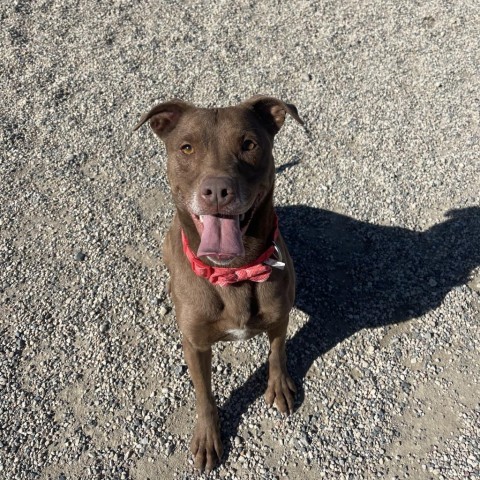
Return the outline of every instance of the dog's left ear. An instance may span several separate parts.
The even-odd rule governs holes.
[[[150,120],[150,125],[152,129],[160,138],[164,139],[167,134],[175,128],[180,118],[185,112],[194,106],[178,99],[174,99],[174,100],[156,105],[148,112],[143,115],[138,123],[133,130],[134,131],[141,127],[147,120]]]
[[[284,123],[287,112],[299,123],[303,125],[304,123],[298,114],[297,108],[292,104],[286,103],[276,98],[262,95],[256,95],[243,102],[245,104],[251,106],[260,118],[268,130],[274,135],[280,130]]]

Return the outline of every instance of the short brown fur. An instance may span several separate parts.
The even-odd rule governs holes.
[[[225,287],[215,286],[193,272],[182,248],[181,231],[185,232],[192,249],[195,253],[201,241],[191,213],[201,215],[221,213],[234,214],[244,211],[257,201],[249,226],[243,237],[245,256],[234,258],[229,267],[245,266],[260,256],[271,243],[275,219],[273,199],[275,169],[272,151],[274,137],[281,127],[288,112],[301,124],[296,108],[273,97],[256,96],[236,106],[216,109],[202,109],[178,100],[157,105],[140,119],[137,129],[148,120],[153,130],[165,143],[168,156],[168,176],[176,209],[176,214],[164,243],[164,259],[170,273],[170,290],[175,305],[177,321],[183,336],[184,353],[195,389],[198,416],[191,447],[197,469],[211,470],[222,456],[218,414],[211,388],[211,347],[215,342],[235,339],[228,330],[244,330],[246,339],[266,331],[270,342],[268,387],[265,396],[268,405],[275,403],[280,412],[289,413],[293,410],[295,386],[287,371],[286,364],[285,341],[289,315],[295,297],[295,276],[292,262],[281,234],[276,242],[287,266],[282,270],[273,268],[269,279],[263,283],[244,281]],[[205,178],[228,178],[234,189],[233,200],[223,208],[206,203],[199,192]],[[241,149],[246,138],[256,145],[250,152]],[[192,146],[193,154],[185,155],[180,148],[187,143]],[[201,258],[208,264],[213,265],[210,260]]]

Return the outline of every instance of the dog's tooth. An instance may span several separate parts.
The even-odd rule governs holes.
[[[202,223],[203,223],[204,215],[200,215],[199,218],[201,222]]]

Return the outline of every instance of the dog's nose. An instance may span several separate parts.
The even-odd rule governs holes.
[[[201,197],[207,206],[218,206],[219,209],[230,203],[235,197],[235,188],[232,179],[225,177],[215,177],[211,176],[205,178],[202,183],[200,189],[200,193]]]

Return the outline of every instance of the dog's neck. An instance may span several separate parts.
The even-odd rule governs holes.
[[[245,252],[244,256],[236,258],[229,263],[227,267],[240,267],[248,264],[252,262],[260,256],[272,242],[272,233],[275,227],[275,213],[273,205],[273,188],[265,197],[261,204],[257,207],[249,226],[243,237]],[[190,214],[185,210],[181,208],[177,208],[177,215],[182,229],[187,237],[190,247],[195,254],[200,246],[200,236],[194,224]],[[217,266],[206,257],[202,257],[202,261],[211,266]]]

